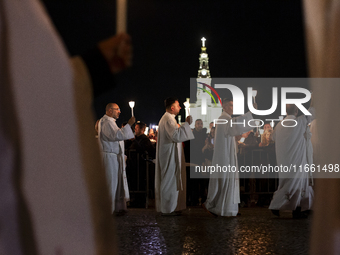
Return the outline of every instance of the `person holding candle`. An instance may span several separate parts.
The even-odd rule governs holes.
[[[302,115],[298,117],[298,109],[296,105],[292,104],[287,104],[286,107],[287,115],[285,120],[296,120],[297,125],[292,124],[288,124],[285,126],[277,125],[272,135],[272,138],[275,143],[276,156],[278,165],[285,167],[296,166],[298,167],[312,164],[312,155],[309,156],[308,149],[310,141],[308,138],[310,134],[308,124],[315,119],[315,110],[313,106],[313,98],[310,107],[308,110],[312,115]],[[291,172],[279,172],[279,185],[273,196],[269,208],[275,216],[280,216],[280,210],[291,210],[293,218],[307,217],[307,214],[303,212],[311,209],[314,196],[314,192],[310,182],[310,177],[309,172],[303,171],[293,171]]]
[[[102,151],[103,161],[106,170],[106,174],[111,200],[112,213],[117,212],[126,212],[127,208],[126,203],[129,199],[129,192],[126,178],[124,152],[124,141],[135,137],[134,136],[131,127],[135,122],[135,117],[131,117],[128,122],[123,128],[119,129],[116,123],[116,119],[118,119],[121,112],[119,106],[114,103],[109,103],[106,107],[106,114],[101,119],[98,126],[98,135],[100,143],[100,147]]]
[[[234,122],[242,122],[244,119],[246,123],[253,118],[251,111],[243,115],[235,118],[231,118],[233,111],[233,100],[229,99],[223,99],[223,110],[222,115],[218,118],[221,119],[228,120],[228,124],[216,125],[215,136],[214,154],[213,155],[212,165],[227,166],[234,166],[238,167],[236,148],[235,136],[250,131],[253,127],[238,125],[230,125],[230,119]],[[221,172],[214,176],[210,175],[207,199],[202,206],[209,213],[215,216],[236,216],[238,213],[238,203],[240,203],[239,184],[239,179],[238,172],[231,172]],[[253,108],[257,108],[256,102]]]
[[[156,211],[162,213],[162,215],[177,215],[186,208],[186,170],[182,142],[195,138],[190,127],[192,120],[191,116],[187,117],[185,122],[179,127],[175,118],[178,114],[181,108],[177,99],[175,98],[167,98],[165,101],[165,105],[166,111],[159,123],[156,152],[155,186]]]

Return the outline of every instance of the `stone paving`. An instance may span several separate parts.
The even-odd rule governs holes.
[[[241,216],[235,217],[219,217],[215,218],[207,213],[200,207],[190,207],[180,216],[162,216],[155,212],[154,208],[150,209],[142,209],[130,208],[128,213],[125,216],[115,217],[116,221],[120,254],[217,254],[281,254],[285,255],[296,254],[308,254],[310,228],[311,224],[311,219],[292,219],[291,212],[281,212],[281,217],[279,218],[271,214],[270,210],[263,208],[240,208]]]

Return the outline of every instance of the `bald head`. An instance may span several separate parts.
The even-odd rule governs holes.
[[[113,118],[118,119],[121,112],[120,113],[120,109],[118,105],[114,103],[109,103],[108,105],[107,103],[106,110],[106,115]]]
[[[114,103],[110,103],[106,105],[106,111],[107,111],[111,108],[116,106],[118,105]]]
[[[288,104],[287,103],[286,108],[287,115],[292,115],[297,116],[298,112],[298,109],[296,105],[294,104]]]

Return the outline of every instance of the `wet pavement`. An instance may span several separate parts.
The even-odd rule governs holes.
[[[140,209],[130,208],[128,213],[125,216],[115,217],[116,221],[120,255],[121,254],[220,254],[308,254],[309,239],[311,219],[292,219],[291,212],[281,212],[281,217],[279,218],[271,214],[270,210],[263,208],[240,208],[241,217],[219,217],[215,218],[206,213],[201,207],[190,207],[180,216],[162,216],[155,212],[154,208],[150,209]]]

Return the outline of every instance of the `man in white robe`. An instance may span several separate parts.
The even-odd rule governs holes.
[[[182,142],[195,138],[194,137],[189,125],[193,121],[189,115],[182,126],[178,126],[175,117],[179,112],[181,108],[177,99],[173,98],[169,98],[165,100],[166,112],[161,119],[159,123],[157,142],[156,153],[155,186],[156,211],[165,214],[174,214],[186,208],[186,169]]]
[[[247,125],[248,121],[252,119],[252,114],[249,112],[244,115],[234,118],[230,117],[233,113],[233,100],[223,99],[223,111],[219,119],[228,120],[228,124],[216,124],[215,135],[215,145],[212,165],[217,166],[215,165],[230,167],[234,166],[238,169],[236,146],[235,137],[249,131],[254,128]],[[238,212],[238,203],[240,203],[239,184],[239,176],[238,172],[230,172],[226,171],[210,177],[207,199],[203,205],[206,210],[216,216],[218,215],[223,216],[236,216]],[[231,120],[234,122],[240,123],[245,121],[245,125],[241,124],[235,124],[231,125]],[[255,103],[255,108],[257,108]]]
[[[286,166],[292,169],[290,173],[279,172],[279,185],[277,190],[274,194],[273,198],[269,207],[275,215],[279,216],[279,210],[292,210],[294,219],[302,216],[299,212],[311,209],[314,193],[312,188],[310,185],[310,178],[309,173],[304,171],[305,164],[311,165],[311,155],[307,155],[310,138],[306,139],[306,132],[310,134],[308,124],[315,118],[314,107],[309,108],[309,112],[313,115],[303,115],[296,117],[298,113],[298,109],[295,105],[291,105],[287,105],[287,117],[283,120],[285,126],[278,124],[274,130],[272,138],[275,142],[275,145],[277,161],[277,166]],[[294,174],[293,167],[296,167],[296,171]],[[290,119],[298,122],[289,121]],[[300,171],[300,166],[302,167],[302,171]]]
[[[135,138],[131,127],[135,121],[135,117],[131,117],[127,124],[123,128],[119,129],[116,123],[116,119],[118,119],[121,112],[119,106],[113,103],[109,103],[106,107],[106,114],[99,120],[99,135],[98,135],[103,158],[103,163],[105,167],[107,180],[111,199],[111,203],[112,213],[117,212],[126,212],[127,208],[126,203],[129,199],[129,193],[126,176],[125,169],[124,146],[124,140]]]

